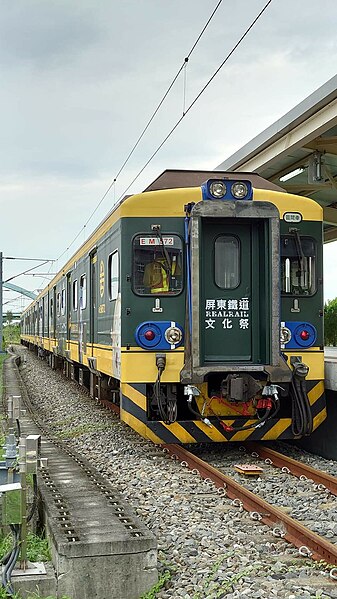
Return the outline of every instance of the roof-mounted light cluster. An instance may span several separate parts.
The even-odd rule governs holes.
[[[253,192],[251,182],[246,180],[242,180],[212,179],[205,182],[202,186],[203,200],[212,200],[216,199],[225,200],[253,200]]]

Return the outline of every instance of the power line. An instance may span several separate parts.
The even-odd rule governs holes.
[[[5,259],[10,260],[14,260],[29,261],[54,262],[54,260],[52,259],[43,259],[39,258],[39,259],[23,257],[17,257],[3,256],[2,259],[5,260]]]
[[[24,271],[9,278],[4,281],[6,283],[22,275],[28,274],[32,272],[31,271],[41,267],[51,261],[49,260],[45,260],[44,262]],[[35,275],[30,275],[33,276]]]
[[[118,199],[118,201],[121,200],[133,184],[138,178],[149,164],[177,128],[184,118],[196,103],[207,88],[241,43],[271,3],[273,0],[268,0],[268,1],[255,18],[226,57],[191,103],[161,143],[150,157],[145,164],[131,182]]]
[[[165,100],[178,78],[181,72],[185,69],[185,73],[188,61],[199,42],[222,2],[222,0],[219,0],[203,28],[173,79],[153,113],[149,120],[136,141],[111,183],[101,198],[93,211],[85,223],[82,228],[69,245],[57,259],[58,260],[66,253],[79,237],[101,205],[104,200],[116,182],[119,176],[124,169],[148,129]]]

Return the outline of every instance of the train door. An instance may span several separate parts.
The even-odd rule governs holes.
[[[79,362],[83,364],[83,355],[86,350],[86,328],[85,313],[87,305],[87,276],[85,272],[80,276],[79,285],[79,291],[78,322],[78,344]]]
[[[98,317],[97,294],[97,289],[98,285],[97,276],[98,276],[97,269],[97,250],[95,249],[90,255],[90,285],[91,291],[90,314],[90,342],[93,344],[97,342],[97,325]]]
[[[69,344],[71,337],[71,320],[72,298],[72,290],[71,273],[67,273],[67,294],[66,307],[67,329],[67,349],[71,349]]]
[[[269,259],[265,236],[267,232],[263,222],[250,220],[232,222],[227,219],[203,219],[200,254],[200,356],[202,364],[230,362],[238,362],[259,364],[269,362],[268,344],[270,320],[268,315],[270,291],[270,280],[268,275]]]
[[[54,287],[51,292],[50,294],[49,305],[49,329],[50,337],[51,339],[55,339],[56,316],[56,287]]]

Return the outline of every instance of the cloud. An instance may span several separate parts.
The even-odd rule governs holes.
[[[2,211],[2,248],[11,255],[40,253],[42,247],[51,258],[59,255],[81,229],[119,169],[215,7],[214,0],[126,0],[122,2],[83,0],[2,0],[0,25],[1,129],[0,160],[0,204]],[[260,20],[148,167],[131,187],[130,192],[141,191],[166,168],[213,168],[336,73],[331,57],[336,48],[335,24],[337,17],[337,4],[332,0],[323,0],[321,4],[286,0],[272,3]],[[264,4],[263,0],[229,0],[223,2],[192,55],[186,70],[186,110]],[[88,227],[95,227],[126,188],[180,117],[183,111],[184,79],[180,77],[166,102],[118,180],[115,191],[110,193]],[[15,266],[6,264],[6,270]]]

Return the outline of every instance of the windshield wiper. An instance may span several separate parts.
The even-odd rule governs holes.
[[[300,236],[298,230],[299,229],[293,228],[295,229],[290,229],[289,232],[294,234],[295,242],[296,249],[299,260],[299,265],[300,269],[299,274],[299,281],[303,280],[304,288],[306,287],[305,277],[306,273],[305,262],[305,256],[304,254]]]
[[[171,261],[169,255],[165,246],[164,243],[163,237],[159,226],[155,226],[157,227],[153,227],[153,230],[160,241],[160,247],[164,258],[167,264],[167,266],[164,265],[165,271],[166,269],[168,273],[171,273]]]

